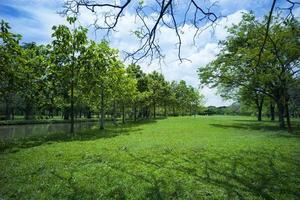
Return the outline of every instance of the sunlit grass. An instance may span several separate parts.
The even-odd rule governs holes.
[[[300,139],[297,135],[277,130],[277,123],[267,122],[257,123],[254,119],[247,117],[228,117],[215,116],[211,117],[179,117],[136,124],[130,124],[116,128],[110,127],[104,131],[94,130],[83,132],[72,139],[67,136],[46,138],[42,140],[27,140],[20,145],[16,142],[8,146],[0,156],[0,198],[9,199],[171,199],[297,199],[300,195]]]

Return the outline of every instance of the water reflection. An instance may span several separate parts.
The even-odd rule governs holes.
[[[63,123],[59,124],[44,124],[18,125],[0,126],[0,139],[16,138],[21,137],[26,137],[36,135],[42,135],[49,134],[57,132],[68,132],[70,129],[70,124],[68,123]],[[98,122],[77,122],[79,123],[75,123],[74,128],[75,132],[77,132],[81,130],[95,128],[98,126]]]

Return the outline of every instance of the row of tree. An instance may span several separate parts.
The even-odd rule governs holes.
[[[46,114],[50,117],[57,115],[62,115],[64,119],[71,119],[71,132],[74,133],[74,119],[83,115],[89,118],[96,112],[100,118],[100,127],[104,129],[104,120],[109,118],[117,124],[117,118],[121,116],[123,124],[127,117],[135,121],[144,118],[156,117],[158,113],[165,116],[169,114],[178,115],[195,114],[202,104],[203,96],[199,94],[198,90],[188,85],[183,81],[177,82],[167,82],[163,75],[155,71],[148,74],[144,73],[138,65],[132,64],[127,67],[119,60],[118,51],[110,47],[106,40],[98,43],[89,40],[87,36],[87,29],[81,26],[75,27],[76,18],[68,18],[68,21],[73,28],[63,25],[53,26],[52,44],[40,45],[29,43],[20,45],[21,36],[10,31],[9,23],[1,21],[0,44],[0,100],[4,108],[4,119],[12,119],[15,113],[23,113],[26,119],[32,119],[36,116]]]
[[[217,87],[222,95],[226,98],[233,98],[249,106],[256,105],[258,120],[261,122],[263,106],[269,106],[271,119],[274,120],[276,111],[277,110],[280,128],[291,127],[290,116],[299,116],[300,96],[300,24],[295,18],[283,19],[278,16],[273,18],[266,32],[267,17],[261,21],[256,19],[253,13],[244,14],[241,22],[228,29],[229,35],[225,40],[220,42],[221,50],[216,59],[203,68],[199,68],[199,76],[202,83],[213,87]]]

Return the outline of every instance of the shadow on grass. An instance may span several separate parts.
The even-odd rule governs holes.
[[[125,151],[119,152],[119,154],[125,154],[126,160],[107,160],[108,156],[104,154],[100,155],[95,155],[92,160],[85,161],[87,165],[94,164],[104,164],[112,170],[107,176],[110,176],[109,180],[113,181],[117,184],[119,180],[130,176],[134,181],[125,183],[114,188],[113,192],[108,194],[102,198],[126,199],[130,191],[130,187],[142,187],[138,189],[143,195],[143,199],[247,199],[264,199],[268,200],[281,199],[299,199],[300,195],[300,166],[299,153],[295,156],[291,155],[287,156],[275,151],[252,151],[252,150],[236,152],[234,155],[214,152],[211,154],[203,150],[193,150],[182,152],[177,152],[172,150],[168,150],[154,154],[142,155]],[[70,171],[68,177],[62,177],[53,172],[53,177],[63,182],[74,192],[70,195],[75,198],[79,196],[92,198],[97,196],[97,191],[88,190],[86,186],[78,187],[80,184],[69,181],[76,180],[76,175]],[[111,191],[113,188],[105,188],[105,190]]]
[[[213,199],[216,191],[224,191],[226,199],[247,199],[252,197],[270,200],[281,198],[286,199],[296,199],[300,197],[300,161],[292,157],[287,157],[279,153],[259,151],[242,151],[233,156],[215,153],[212,158],[203,150],[179,154],[171,150],[165,152],[158,159],[156,155],[141,156],[127,152],[134,166],[138,166],[142,165],[147,168],[152,168],[155,173],[147,174],[135,171],[135,168],[130,168],[122,167],[119,163],[107,162],[108,166],[118,172],[135,178],[139,181],[146,182],[148,186],[145,190],[145,199],[172,199],[185,198],[188,192],[190,186],[185,184],[185,180],[178,180],[177,176],[188,180],[193,180],[193,186],[199,184],[200,188],[208,186],[215,187],[213,191],[207,191],[198,197],[191,197],[196,199],[200,197],[204,199],[208,198]],[[173,193],[166,189],[173,186]],[[164,175],[167,171],[168,175]]]
[[[210,124],[211,126],[224,129],[231,128],[245,130],[257,130],[262,131],[277,132],[280,133],[276,136],[285,137],[300,137],[300,124],[297,122],[292,123],[292,130],[293,131],[289,132],[286,130],[281,129],[278,127],[278,123],[274,122],[259,122],[252,120],[235,120],[233,121],[238,121],[242,123],[222,124]]]
[[[249,123],[247,122],[253,123],[251,122],[256,123],[260,123],[256,120],[250,119],[234,119],[236,120],[232,120],[234,121],[242,123]]]
[[[39,168],[28,173],[20,173],[20,176],[32,177],[39,176],[44,177],[43,174],[48,174],[47,179],[43,179],[43,182],[51,181],[51,183],[56,183],[61,187],[65,187],[58,195],[67,195],[66,199],[96,199],[99,195],[98,187],[90,187],[91,183],[95,185],[99,184],[106,193],[100,193],[102,199],[207,199],[264,199],[268,200],[281,199],[299,199],[300,195],[300,151],[296,152],[283,153],[279,150],[267,150],[263,149],[259,150],[245,150],[228,152],[214,151],[209,151],[205,149],[187,149],[183,151],[178,151],[171,148],[164,148],[147,151],[142,153],[128,150],[105,150],[100,153],[84,157],[77,163],[73,163],[66,168],[61,168],[58,166]],[[12,188],[7,195],[13,195],[18,188],[10,184]],[[138,194],[132,193],[132,188],[135,188]],[[6,182],[10,179],[7,177],[1,177]],[[87,173],[84,170],[88,169],[93,169]],[[23,186],[19,183],[19,187]]]
[[[105,130],[100,130],[99,128],[89,129],[77,132],[74,137],[72,134],[63,132],[52,133],[47,135],[39,135],[23,138],[10,139],[4,140],[0,140],[0,153],[11,152],[16,152],[23,148],[29,148],[37,146],[44,144],[51,144],[55,142],[83,141],[99,139],[100,138],[110,138],[115,137],[121,135],[127,135],[133,133],[140,132],[142,129],[138,126],[146,124],[156,123],[156,120],[142,120],[144,121],[133,122],[129,122],[125,124],[121,124],[115,125],[111,124],[107,124]]]

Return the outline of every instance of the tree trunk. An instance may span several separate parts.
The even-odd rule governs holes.
[[[101,101],[100,105],[101,103],[100,114],[100,129],[103,130],[104,128],[104,116],[105,118],[104,113],[104,89],[102,86],[101,91]]]
[[[63,113],[63,119],[65,120],[69,120],[69,107],[65,107]]]
[[[167,117],[167,104],[165,102],[164,107],[164,116]]]
[[[155,120],[156,116],[156,103],[154,101],[154,103],[153,107],[154,105],[153,110],[153,116]]]
[[[137,108],[135,104],[134,105],[134,122],[138,121],[137,120]]]
[[[262,121],[262,108],[260,107],[258,107],[258,112],[257,117],[258,121]]]
[[[87,112],[87,117],[86,115],[87,119],[91,119],[92,117],[92,113],[89,109]]]
[[[284,109],[284,105],[279,101],[277,104],[278,110],[279,126],[282,130],[283,129],[285,128],[285,125],[284,112],[285,114]]]
[[[113,103],[113,112],[112,116],[113,120],[113,124],[116,125],[117,124],[116,119],[116,102],[114,98]]]
[[[122,123],[125,124],[125,105],[123,102],[122,107]]]
[[[285,110],[287,123],[288,130],[291,131],[291,125],[290,116],[288,103],[286,102],[285,106]]]
[[[262,121],[262,110],[264,98],[261,98],[260,101],[258,97],[256,100],[257,110],[257,117],[258,121]]]
[[[74,136],[72,137],[76,136],[74,134],[74,92],[73,77],[73,71],[72,69],[72,74],[71,89],[71,114],[70,112],[71,116],[71,122],[70,133]]]
[[[26,103],[24,115],[25,120],[32,120],[33,118],[33,108],[31,104],[32,103]]]
[[[6,97],[5,100],[5,120],[10,120],[11,118],[11,111],[10,102]]]
[[[15,118],[15,110],[13,106],[11,109],[11,119],[14,120]]]
[[[274,121],[275,119],[275,105],[274,107],[273,102],[271,102],[270,105],[270,115],[271,121]]]

